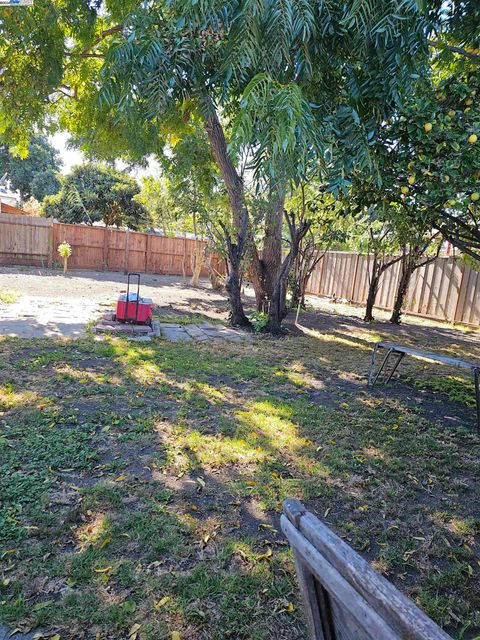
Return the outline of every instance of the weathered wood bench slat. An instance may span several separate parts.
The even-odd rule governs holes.
[[[317,518],[306,510],[298,500],[289,500],[284,503],[284,514],[281,519],[282,529],[289,540],[294,553],[300,586],[305,603],[310,636],[314,640],[429,640],[452,640],[447,634],[387,580],[373,570],[367,562]],[[324,591],[329,602],[330,618],[324,604],[316,605],[314,597]]]
[[[399,639],[403,638],[395,632],[355,590],[341,574],[324,557],[283,515],[281,521],[282,529],[296,553],[300,555],[302,562],[306,564],[317,579],[329,593],[334,594],[335,602],[342,603],[345,610],[342,615],[337,614],[340,606],[332,606],[332,613],[336,622],[335,628],[336,634],[334,638],[338,638],[338,623],[355,631],[355,637],[360,640],[372,638],[384,638]],[[368,628],[368,636],[364,633]]]

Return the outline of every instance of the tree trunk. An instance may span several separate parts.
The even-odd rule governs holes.
[[[287,313],[286,303],[287,283],[292,265],[297,257],[299,251],[300,243],[310,227],[310,223],[302,222],[297,229],[295,222],[294,215],[291,213],[285,215],[289,226],[291,240],[291,247],[289,252],[283,261],[277,275],[272,292],[268,316],[267,331],[277,335],[281,330],[281,324]]]
[[[287,281],[293,259],[290,254],[285,258],[273,289],[269,308],[268,317],[267,330],[274,334],[280,333],[281,329],[281,324],[286,315],[286,301]]]
[[[190,283],[193,286],[199,286],[199,282],[202,265],[202,257],[203,249],[201,243],[198,239],[197,234],[197,228],[196,213],[193,213],[193,224],[195,241],[193,257],[192,273],[192,277]]]
[[[378,291],[380,275],[381,273],[379,263],[375,257],[372,268],[372,273],[369,285],[368,294],[366,303],[366,307],[364,319],[365,322],[372,322],[374,319],[373,312],[373,308],[375,303],[376,297]]]
[[[265,228],[263,244],[263,249],[260,256],[252,238],[250,239],[251,245],[251,261],[250,272],[252,284],[255,292],[257,310],[267,312],[282,261],[282,233],[284,213],[285,192],[283,183],[276,190],[270,201],[265,221]]]
[[[217,291],[222,291],[224,287],[223,286],[223,280],[220,273],[216,268],[216,264],[213,263],[213,257],[211,251],[208,256],[208,262],[207,262],[209,273],[210,280],[212,288]]]
[[[205,120],[205,128],[213,156],[224,181],[232,210],[236,239],[232,242],[228,231],[224,228],[230,265],[230,271],[227,277],[225,285],[229,300],[231,314],[230,321],[233,326],[251,326],[245,314],[241,298],[241,265],[246,246],[248,221],[248,211],[245,204],[243,180],[238,174],[228,153],[225,136],[214,105],[208,96],[206,102],[208,114]]]
[[[411,254],[404,253],[401,263],[401,272],[392,313],[390,320],[391,324],[400,324],[401,321],[402,309],[405,297],[410,283],[411,277],[417,266],[415,256]]]

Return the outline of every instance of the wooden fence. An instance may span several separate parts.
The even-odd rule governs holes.
[[[65,240],[73,246],[68,268],[81,269],[146,272],[173,275],[191,275],[192,257],[196,241],[184,238],[172,238],[111,228],[64,224],[38,217],[0,213],[0,265],[51,265],[59,259],[55,252],[58,244]],[[414,272],[405,303],[405,313],[439,320],[480,326],[480,273],[468,267],[460,259],[441,257]],[[371,270],[371,256],[332,251],[327,253],[317,266],[309,281],[308,294],[341,298],[357,304],[365,304]],[[392,310],[401,264],[396,263],[384,273],[381,279],[376,307],[387,310]],[[214,254],[211,265],[220,273],[225,273],[224,263]],[[201,275],[206,276],[209,272],[204,265]]]
[[[443,321],[479,326],[480,322],[480,273],[466,266],[458,257],[439,257],[433,262],[415,271],[407,293],[404,309],[405,313]],[[340,298],[356,304],[365,305],[371,273],[372,261],[371,256],[346,252],[328,251],[316,268],[310,279],[307,289],[307,294]],[[382,274],[375,307],[385,310],[392,310],[400,272],[400,263],[396,263]]]
[[[51,220],[38,217],[14,215],[0,213],[0,264],[6,265],[13,264],[45,266],[52,266],[58,259],[56,249],[61,242],[66,241],[72,246],[72,254],[68,261],[69,269],[81,269],[144,272],[173,275],[192,275],[192,257],[195,247],[195,240],[185,238],[172,238],[110,228],[58,223]],[[215,254],[212,258],[212,266],[221,273],[225,272],[222,261]],[[208,275],[208,270],[205,264],[201,273],[202,277]]]
[[[48,260],[48,256],[52,254],[53,230],[53,224],[51,220],[37,217],[0,213],[0,265],[14,264],[27,265],[41,265]]]

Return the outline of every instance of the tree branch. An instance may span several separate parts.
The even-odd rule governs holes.
[[[436,49],[440,49],[444,48],[444,47],[453,52],[468,58],[477,64],[480,64],[480,55],[468,51],[464,48],[446,44],[441,42],[437,40],[428,40],[428,45]]]
[[[119,32],[123,31],[125,25],[119,24],[107,29],[102,31],[99,36],[95,39],[91,45],[82,51],[78,53],[74,51],[64,51],[64,56],[71,56],[83,58],[102,58],[106,57],[102,54],[91,53],[92,48],[101,42],[109,36]]]

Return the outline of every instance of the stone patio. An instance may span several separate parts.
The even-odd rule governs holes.
[[[166,323],[164,322],[159,324],[161,338],[171,341],[187,341],[191,340],[198,341],[203,341],[219,339],[235,342],[242,342],[251,338],[250,334],[227,327],[224,324],[204,322],[196,324],[190,324]]]
[[[250,334],[236,330],[219,323],[202,322],[184,324],[176,322],[162,322],[154,321],[152,326],[135,324],[123,323],[113,320],[111,314],[107,314],[98,321],[94,329],[95,333],[117,335],[130,338],[134,340],[148,340],[155,337],[174,342],[181,341],[206,341],[218,339],[222,339],[233,342],[242,342],[251,338]]]

